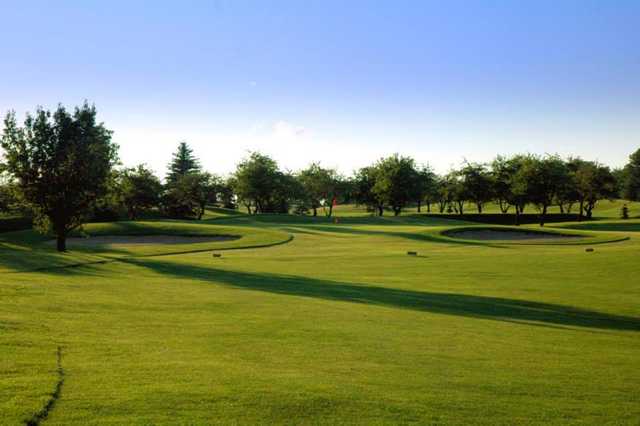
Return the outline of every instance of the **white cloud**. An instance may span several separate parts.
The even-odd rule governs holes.
[[[308,135],[307,129],[301,126],[298,126],[286,121],[281,120],[274,123],[272,127],[272,132],[274,137],[278,139],[283,139],[288,140]]]

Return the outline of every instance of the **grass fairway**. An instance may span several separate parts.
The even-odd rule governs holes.
[[[0,424],[17,424],[42,417],[45,424],[398,424],[638,424],[640,413],[640,231],[637,220],[628,225],[588,227],[561,232],[583,233],[596,251],[585,252],[586,244],[505,244],[451,239],[441,235],[447,228],[471,225],[444,219],[350,217],[335,224],[323,218],[215,216],[201,223],[158,222],[91,225],[86,232],[95,235],[238,235],[238,240],[184,245],[93,247],[60,255],[31,232],[0,234]],[[213,259],[210,250],[220,250],[222,257]]]

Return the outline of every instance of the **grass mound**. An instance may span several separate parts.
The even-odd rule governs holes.
[[[612,234],[579,232],[567,230],[541,229],[532,227],[482,226],[465,226],[445,229],[440,231],[439,235],[450,242],[459,241],[481,243],[520,244],[528,244],[532,245],[545,244],[560,244],[564,245],[583,244],[597,244],[622,241],[629,237]]]
[[[555,241],[567,239],[585,238],[585,235],[578,235],[533,231],[522,229],[482,228],[475,228],[471,229],[461,229],[450,231],[445,231],[444,235],[454,238],[459,238],[463,239],[489,241],[527,241],[532,240],[536,241],[545,240],[551,240]]]
[[[122,222],[88,224],[80,231],[75,232],[70,239],[68,253],[57,253],[49,237],[41,235],[31,230],[6,233],[0,235],[0,272],[18,271],[102,262],[106,260],[125,257],[152,256],[219,250],[226,250],[265,247],[290,241],[291,235],[281,230],[241,226],[220,226],[213,223],[202,223],[174,221]],[[155,243],[132,244],[132,242],[155,239]]]
[[[561,227],[567,229],[613,232],[640,232],[640,220],[636,219],[632,220],[628,220],[608,221],[610,220],[600,221],[555,225],[553,226]]]

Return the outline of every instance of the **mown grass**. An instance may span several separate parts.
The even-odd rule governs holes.
[[[53,250],[52,239],[31,230],[5,233],[0,233],[0,272],[26,271],[43,268],[52,269],[62,266],[77,265],[85,263],[96,263],[129,256],[155,256],[173,253],[185,253],[201,251],[224,250],[267,246],[287,242],[291,237],[288,233],[275,229],[253,228],[233,226],[208,226],[193,222],[169,221],[154,221],[152,222],[123,222],[87,224],[80,230],[73,233],[73,237],[91,238],[91,236],[114,235],[120,236],[151,235],[200,236],[232,236],[238,238],[234,240],[201,242],[185,244],[155,245],[128,245],[118,244],[108,245],[74,246],[66,253],[58,253]]]
[[[640,220],[634,219],[629,220],[607,221],[588,222],[557,225],[564,228],[580,230],[605,231],[614,232],[640,232]]]
[[[103,247],[101,253],[75,252],[68,255],[77,262],[90,257],[110,258],[110,263],[2,275],[0,286],[0,417],[5,424],[17,424],[35,415],[49,400],[57,381],[56,350],[61,347],[65,379],[59,398],[45,420],[47,424],[403,424],[635,424],[640,416],[640,286],[639,240],[633,229],[612,234],[630,236],[626,241],[600,244],[588,254],[581,245],[512,245],[449,241],[438,236],[446,228],[470,225],[447,220],[414,217],[328,220],[274,215],[255,218],[240,215],[235,218],[213,218],[203,223],[151,222],[140,224],[96,225],[88,233],[168,232],[215,235],[242,232],[243,239],[214,244],[230,244],[254,237],[266,242],[293,234],[294,240],[270,247],[226,251],[221,258],[212,258],[210,251],[152,257],[133,246],[124,254]],[[5,255],[21,245],[24,259],[54,253],[31,234],[4,236],[0,262],[5,270],[15,270],[15,261]],[[581,230],[599,238],[612,233]],[[407,251],[417,251],[419,256],[406,256]],[[30,263],[53,262],[50,258]]]

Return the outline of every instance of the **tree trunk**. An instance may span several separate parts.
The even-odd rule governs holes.
[[[399,207],[395,207],[393,208],[394,212],[394,216],[398,216],[400,214],[401,210],[401,208]]]
[[[547,207],[548,206],[544,205],[541,212],[540,219],[540,226],[543,227],[545,222],[545,218],[547,211]]]
[[[56,243],[57,251],[60,252],[66,252],[66,235],[61,233],[57,235]]]
[[[482,203],[477,203],[477,209],[479,214],[482,214]]]
[[[313,206],[315,207],[312,207],[313,211],[313,217],[316,217],[317,215],[317,207]]]
[[[582,221],[583,217],[584,205],[584,200],[580,200],[579,209],[578,221]]]
[[[565,213],[564,208],[564,207],[563,203],[559,203],[558,205],[560,210],[560,213],[563,214]]]
[[[427,212],[430,213],[431,213],[431,202],[428,202],[426,203],[427,207]]]
[[[421,211],[421,203],[419,200],[417,204],[417,210],[419,214]]]
[[[332,217],[333,205],[333,203],[331,203],[330,207],[329,205],[329,210],[328,217]]]
[[[518,226],[520,225],[520,210],[518,206],[516,204],[515,209],[515,225]]]
[[[595,203],[590,201],[591,202],[587,202],[586,211],[587,215],[587,219],[592,219],[592,212],[595,206]]]
[[[378,208],[379,216],[383,216],[383,206],[378,206]]]
[[[464,201],[460,202],[457,202],[458,206],[458,212],[461,216],[463,213],[464,205]]]

